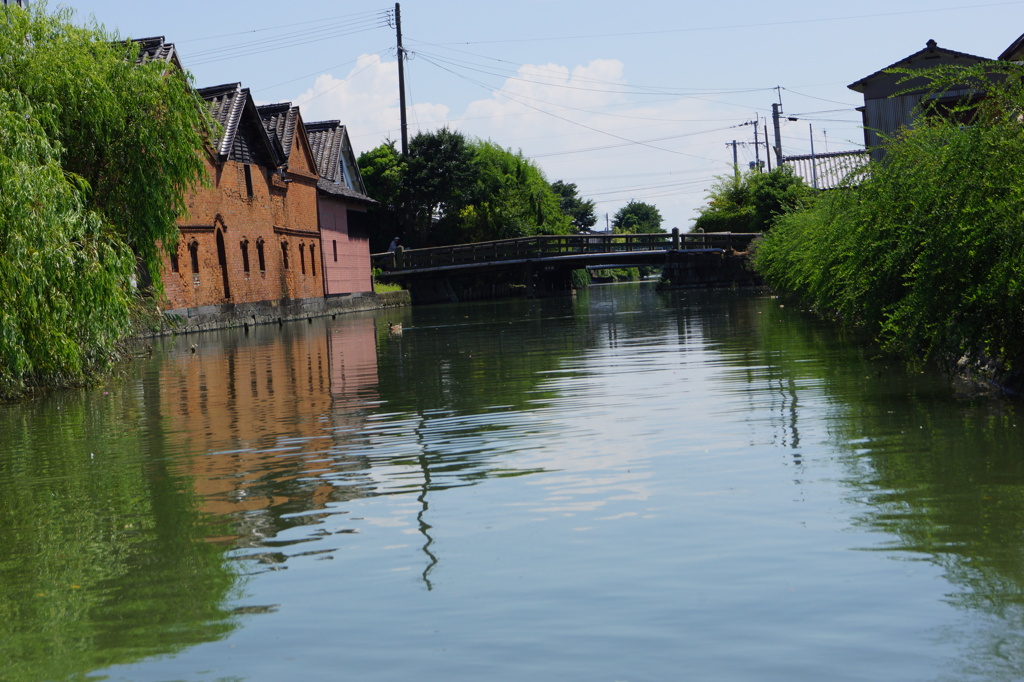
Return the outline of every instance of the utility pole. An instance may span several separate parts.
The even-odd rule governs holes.
[[[735,139],[730,143],[726,143],[727,147],[731,144],[733,151],[734,174],[738,180],[740,174],[739,170],[738,161],[738,156],[737,147],[738,143]]]
[[[395,20],[397,40],[398,71],[400,95],[401,139],[401,146],[402,156],[406,157],[408,153],[408,133],[405,90],[404,69],[405,53],[402,40],[400,9],[400,3],[395,3]]]
[[[781,105],[777,103],[772,103],[772,110],[775,139],[775,153],[776,155],[777,167],[781,167],[783,164],[783,157],[780,138],[780,114],[783,113],[781,109]]]
[[[761,166],[759,154],[759,147],[760,149],[758,130],[759,124],[759,120],[756,116],[752,123],[754,127],[754,137],[755,159],[755,166],[758,172],[761,172]]]
[[[814,148],[813,125],[809,124],[811,154],[812,174],[812,182],[814,189],[818,189],[818,179],[816,159]]]

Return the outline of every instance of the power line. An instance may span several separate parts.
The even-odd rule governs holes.
[[[1019,5],[1024,4],[1024,0],[1015,0],[1008,2],[986,3],[986,4],[910,10],[881,13],[837,16],[744,24],[738,24],[670,29],[596,34],[570,35],[482,41],[470,41],[436,44],[440,45],[470,45],[516,43],[562,40],[601,39],[621,37],[630,37],[672,34],[745,29],[763,29],[767,27],[868,19],[963,10],[973,10],[985,8]]]

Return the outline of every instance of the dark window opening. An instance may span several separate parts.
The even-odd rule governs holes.
[[[309,250],[311,270],[314,277],[316,276],[315,248],[315,245],[310,245]]]
[[[300,260],[301,274],[306,275],[305,258],[305,245],[300,243],[299,250],[300,256]]]
[[[244,164],[244,173],[247,196],[251,199],[254,195],[251,167],[249,164]]]
[[[177,250],[170,253],[170,264],[172,273],[179,273],[179,259]]]
[[[262,238],[257,240],[257,245],[256,243],[258,262],[260,272],[266,272],[265,259],[264,242]]]
[[[249,243],[247,240],[243,240],[240,244],[242,258],[243,270],[246,274],[250,272],[250,268],[248,247]]]
[[[198,241],[193,241],[188,245],[191,261],[191,269],[193,274],[199,274]]]
[[[337,262],[338,258],[337,249],[337,242],[336,240],[332,240],[333,254],[333,258],[334,262]]]

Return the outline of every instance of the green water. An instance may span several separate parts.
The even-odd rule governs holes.
[[[0,680],[807,680],[1015,680],[1024,677],[1024,451],[1018,403],[965,390],[936,373],[913,373],[879,359],[836,330],[758,290],[657,293],[647,284],[594,287],[572,298],[424,307],[160,341],[104,386],[0,409]],[[388,319],[403,324],[402,334],[388,332]]]

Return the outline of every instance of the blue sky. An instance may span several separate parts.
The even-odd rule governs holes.
[[[515,3],[406,0],[401,5],[411,134],[445,125],[523,153],[537,162],[549,179],[576,183],[582,196],[596,201],[601,225],[632,198],[657,205],[667,227],[687,229],[715,176],[731,172],[731,140],[738,140],[741,164],[754,160],[754,119],[771,124],[771,103],[781,98],[784,113],[782,146],[787,154],[809,153],[812,127],[816,153],[861,147],[857,94],[845,86],[923,48],[928,38],[949,49],[994,58],[1024,31],[1024,0],[1001,2],[864,0],[856,4],[828,0],[681,2],[657,0],[521,0]],[[262,103],[289,101],[301,105],[305,121],[340,119],[348,126],[357,154],[400,136],[393,2],[203,2],[143,3],[136,0],[82,0],[69,3],[82,23],[90,16],[125,38],[161,35],[174,44],[199,87],[239,81]]]

